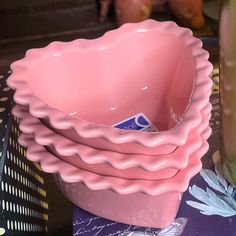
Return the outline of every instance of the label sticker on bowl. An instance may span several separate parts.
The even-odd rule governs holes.
[[[147,117],[142,113],[139,113],[122,121],[112,126],[121,129],[134,130],[138,130],[142,131],[153,132],[158,131],[157,129]]]

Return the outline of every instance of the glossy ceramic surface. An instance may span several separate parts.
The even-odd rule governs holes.
[[[187,143],[183,146],[178,148],[174,153],[167,155],[154,156],[132,155],[125,154],[108,151],[100,150],[85,146],[71,141],[55,133],[43,125],[39,120],[28,113],[25,108],[18,105],[13,109],[13,113],[16,117],[21,118],[20,127],[21,131],[28,134],[33,134],[37,143],[41,145],[46,146],[48,150],[61,159],[75,166],[98,174],[119,177],[129,179],[145,179],[150,180],[163,179],[172,177],[177,173],[179,169],[183,169],[187,166],[188,160],[190,155],[201,147],[202,143],[201,135],[205,130],[207,139],[210,135],[211,131],[208,127],[209,117],[210,117],[211,105],[209,104],[202,113],[205,118],[201,125],[191,132]],[[144,167],[149,167],[148,169],[144,170]]]
[[[209,77],[212,67],[208,60],[209,54],[202,48],[202,44],[200,40],[192,36],[192,32],[188,29],[179,27],[174,22],[157,22],[153,20],[148,20],[143,22],[134,24],[126,24],[118,29],[108,32],[100,38],[92,40],[85,40],[81,39],[66,43],[60,42],[54,42],[44,48],[29,50],[26,54],[25,58],[12,64],[12,74],[8,80],[8,85],[16,91],[14,97],[16,103],[28,106],[31,114],[36,117],[42,118],[44,122],[59,133],[77,142],[97,148],[128,153],[154,155],[170,153],[178,146],[185,145],[189,132],[200,124],[202,119],[200,111],[208,103],[212,82]],[[140,112],[144,113],[160,132],[148,132],[118,129],[110,126]]]
[[[62,180],[59,175],[55,175],[56,181],[60,189],[65,195],[71,201],[76,205],[98,216],[123,223],[139,226],[160,228],[165,227],[171,223],[175,218],[178,211],[182,196],[182,193],[176,192],[169,192],[155,196],[151,196],[143,193],[135,193],[126,195],[122,195],[110,190],[103,190],[95,191],[90,189],[80,182],[74,183],[67,183]]]
[[[27,148],[26,156],[30,161],[40,162],[42,170],[49,173],[59,173],[63,181],[70,183],[83,182],[89,189],[94,190],[101,190],[110,189],[120,194],[129,194],[134,193],[141,192],[145,193],[149,195],[158,195],[163,194],[169,192],[184,192],[187,188],[190,180],[194,175],[200,171],[202,165],[200,160],[203,155],[207,152],[209,146],[206,140],[203,140],[202,147],[190,156],[188,166],[184,169],[179,171],[175,177],[169,179],[163,180],[152,181],[146,180],[130,180],[114,177],[98,175],[93,173],[73,166],[59,159],[52,154],[47,151],[44,147],[40,145],[35,142],[32,135],[28,135],[23,133],[19,138],[19,143],[23,146]]]

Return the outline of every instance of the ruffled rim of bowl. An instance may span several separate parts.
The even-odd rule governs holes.
[[[122,25],[120,28],[109,31],[99,38],[91,40],[83,39],[79,39],[69,42],[53,42],[43,48],[28,50],[24,58],[11,64],[12,73],[7,82],[8,86],[16,90],[14,96],[14,100],[19,104],[29,106],[29,110],[32,115],[38,118],[45,118],[49,119],[50,124],[57,129],[72,129],[80,136],[84,138],[103,138],[109,142],[116,144],[120,144],[134,142],[146,147],[152,147],[169,144],[173,145],[180,146],[186,143],[188,137],[188,133],[201,122],[201,109],[206,105],[209,100],[210,92],[212,86],[212,82],[210,76],[212,69],[212,64],[208,61],[209,53],[202,48],[202,42],[198,39],[192,36],[192,31],[186,28],[180,27],[174,22],[158,22],[154,20],[147,20],[140,23],[130,23]],[[191,100],[182,117],[182,120],[172,128],[170,130],[158,132],[144,132],[118,129],[113,127],[102,125],[97,125],[82,119],[73,118],[63,112],[51,107],[35,96],[24,79],[27,72],[34,63],[42,57],[45,53],[54,52],[58,50],[86,50],[86,48],[91,48],[90,44],[96,42],[102,46],[107,39],[129,34],[133,32],[141,32],[155,30],[168,32],[182,39],[186,46],[191,49],[192,55],[195,60],[195,67],[196,71],[195,82],[190,100]],[[110,43],[115,43],[120,40],[110,40]]]
[[[100,190],[111,189],[116,192],[120,194],[129,194],[138,192],[142,192],[151,195],[157,195],[162,194],[168,192],[185,192],[189,184],[190,179],[200,171],[202,167],[201,158],[208,150],[209,146],[205,139],[202,147],[191,156],[188,166],[184,169],[179,171],[177,175],[172,178],[165,180],[154,181],[142,180],[129,180],[121,178],[107,176],[103,176],[92,173],[75,167],[71,165],[60,160],[51,154],[42,146],[33,141],[33,136],[22,133],[19,138],[19,143],[27,149],[26,154],[27,158],[32,161],[40,163],[43,171],[50,173],[59,173],[63,181],[70,183],[77,182],[83,182],[89,189],[94,190]]]
[[[45,146],[53,146],[53,147],[59,155],[66,156],[72,156],[80,158],[85,164],[101,164],[106,163],[117,169],[124,169],[136,167],[140,167],[149,171],[155,171],[168,168],[184,169],[188,164],[188,157],[195,151],[200,148],[203,140],[207,140],[211,134],[211,129],[209,126],[210,113],[212,107],[210,103],[204,108],[202,115],[205,117],[200,125],[195,130],[191,131],[190,136],[186,144],[189,143],[187,147],[183,146],[176,149],[174,156],[173,153],[164,155],[152,156],[138,155],[126,154],[87,147],[85,148],[83,144],[79,144],[68,139],[54,132],[42,124],[40,120],[28,113],[26,107],[18,105],[15,106],[12,111],[13,115],[21,119],[19,128],[23,133],[32,134],[36,143]],[[192,132],[196,132],[193,138]]]

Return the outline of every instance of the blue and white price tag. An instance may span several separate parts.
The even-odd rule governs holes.
[[[112,126],[120,129],[133,130],[138,130],[142,131],[153,132],[158,131],[154,125],[152,123],[143,113],[139,113],[120,122]]]

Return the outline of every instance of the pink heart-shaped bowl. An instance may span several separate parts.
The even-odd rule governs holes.
[[[28,50],[25,57],[11,65],[12,73],[7,82],[9,86],[15,90],[14,99],[16,103],[27,106],[32,115],[43,120],[45,124],[53,129],[58,133],[76,142],[97,148],[125,153],[151,155],[168,154],[174,151],[177,147],[186,144],[189,132],[202,122],[201,110],[208,104],[212,82],[209,76],[212,70],[212,65],[208,62],[209,55],[203,48],[200,40],[192,36],[192,32],[188,29],[177,26],[174,22],[158,22],[154,20],[148,20],[140,23],[126,24],[115,30],[109,31],[102,37],[92,40],[79,39],[71,42],[53,42],[44,48]],[[124,130],[113,127],[113,125],[139,113],[143,113],[156,128],[157,132],[149,132],[134,130]]]
[[[59,173],[63,180],[63,181],[71,183],[78,182],[80,181],[86,184],[90,189],[95,190],[113,189],[116,192],[120,194],[129,194],[137,192],[143,192],[149,195],[158,195],[170,191],[183,192],[187,189],[189,181],[194,175],[200,171],[201,167],[201,162],[200,158],[207,152],[209,145],[205,139],[200,149],[193,153],[189,160],[188,166],[184,169],[179,171],[177,175],[172,178],[164,180],[153,181],[147,180],[129,180],[121,178],[106,176],[99,175],[73,166],[59,159],[52,154],[47,151],[44,147],[40,145],[35,142],[32,135],[29,135],[22,133],[19,138],[19,143],[23,146],[27,148],[26,156],[30,161],[40,162],[42,168],[45,172],[54,173]]]
[[[205,140],[210,136],[211,130],[208,126],[211,109],[211,104],[209,103],[201,114],[206,118],[198,127],[191,131],[190,136],[186,144],[176,149],[174,153],[168,155],[152,156],[148,156],[117,153],[110,151],[99,150],[80,144],[76,143],[61,136],[55,133],[42,124],[39,120],[28,113],[25,107],[16,105],[12,111],[15,116],[22,119],[20,122],[20,130],[25,133],[29,134],[33,134],[35,141],[39,144],[45,146],[47,150],[62,160],[72,165],[98,174],[123,178],[130,179],[136,179],[157,180],[171,178],[181,169],[185,168],[188,163],[189,156],[201,147],[202,143],[202,135]],[[144,167],[149,167],[149,169],[142,168]]]
[[[201,148],[191,155],[188,166],[184,169],[179,171],[177,175],[171,179],[155,181],[141,180],[130,180],[119,178],[99,175],[75,167],[59,159],[50,153],[42,146],[35,142],[32,135],[22,134],[19,138],[19,143],[23,146],[27,148],[26,157],[32,161],[40,162],[42,170],[49,173],[58,173],[60,177],[60,187],[70,200],[84,209],[103,217],[125,223],[149,227],[164,227],[170,223],[175,217],[177,213],[181,199],[182,194],[187,188],[192,177],[199,172],[202,166],[200,158],[208,151],[208,143],[204,140]],[[141,214],[140,209],[146,210],[147,218],[150,213],[150,220],[145,217]],[[113,200],[113,201],[105,203],[105,200]],[[84,187],[78,183],[87,185]],[[82,189],[81,198],[79,194]]]

